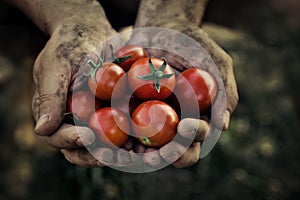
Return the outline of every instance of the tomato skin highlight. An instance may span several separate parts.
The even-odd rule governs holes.
[[[97,98],[108,101],[112,99],[112,95],[114,91],[114,98],[116,99],[121,98],[124,93],[126,89],[126,78],[122,78],[125,76],[125,72],[121,67],[114,63],[106,62],[104,62],[102,66],[96,71],[96,76],[95,74],[96,83],[93,77],[89,77],[88,82],[89,87],[92,92]],[[118,83],[118,81],[122,81],[122,83]],[[118,85],[118,87],[115,86]]]
[[[126,57],[127,56],[131,56],[130,58],[118,64],[125,70],[123,71],[127,72],[128,71],[134,62],[141,58],[146,57],[147,57],[147,53],[142,47],[135,45],[127,45],[123,47],[122,47],[115,52],[115,56],[118,58]]]
[[[151,100],[145,102],[138,106],[132,114],[132,122],[133,120],[132,128],[134,133],[137,138],[144,146],[155,147],[160,147],[169,142],[174,138],[177,132],[177,127],[179,119],[174,109],[167,104],[163,102],[156,100]]]
[[[104,106],[104,104],[100,102],[100,100],[94,97],[90,92],[86,91],[77,91],[73,93],[67,98],[66,112],[68,113],[72,113],[76,115],[80,121],[85,122],[87,122],[92,113]]]
[[[94,113],[91,116],[89,120],[89,126],[95,133],[99,141],[105,144],[113,147],[115,146],[119,147],[123,145],[125,143],[129,136],[128,135],[130,131],[130,122],[128,118],[124,113],[117,109],[115,108],[107,107],[98,110]]]
[[[206,112],[209,108],[214,100],[217,93],[217,86],[216,82],[212,76],[212,75],[205,71],[201,69],[197,68],[189,68],[181,73],[177,78],[177,82],[175,90],[176,97],[183,103],[184,108],[186,112],[190,112],[192,114],[196,109],[194,104],[184,103],[186,102],[190,102],[195,99],[198,103],[199,109],[201,113]]]
[[[151,72],[148,61],[150,57],[145,57],[147,58],[142,58],[136,61],[131,67],[128,73],[128,83],[130,88],[138,98],[145,100],[163,100],[167,98],[172,92],[174,90],[176,83],[176,79],[175,75],[174,75],[169,78],[160,80],[160,92],[157,91],[154,84],[153,80],[142,80],[137,77],[140,76],[144,76],[150,73],[152,73]],[[164,61],[160,59],[152,57],[151,60],[153,64],[157,69],[162,65]],[[171,66],[167,64],[167,66],[165,70],[164,71],[165,74],[174,74],[174,71]]]

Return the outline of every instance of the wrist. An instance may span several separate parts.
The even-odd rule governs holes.
[[[163,27],[167,24],[173,24],[171,23],[181,24],[185,26],[194,25],[199,27],[202,21],[206,5],[209,0],[187,0],[183,1],[173,0],[141,0],[137,17],[135,25],[136,28],[145,27]]]
[[[35,24],[47,34],[52,35],[55,29],[69,23],[73,21],[78,23],[79,22],[83,22],[88,24],[92,24],[109,27],[112,30],[104,11],[98,1],[94,0],[89,1],[81,0],[67,0],[63,1],[59,0],[11,0],[11,4],[12,3],[24,12],[27,16],[31,18]]]

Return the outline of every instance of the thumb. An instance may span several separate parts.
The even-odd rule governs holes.
[[[38,58],[35,64],[34,68],[33,75],[35,86],[35,93],[33,98],[32,107],[34,117],[37,122],[35,128],[35,132],[40,135],[44,136],[49,135],[55,131],[59,126],[63,120],[64,116],[68,88],[70,80],[70,70],[64,65],[60,63],[55,62],[55,59],[50,60],[48,56],[43,56],[43,52]]]

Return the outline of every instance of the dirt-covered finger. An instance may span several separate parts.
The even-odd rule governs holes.
[[[49,145],[55,148],[60,149],[72,149],[86,146],[90,145],[94,142],[95,138],[95,136],[93,132],[88,128],[87,127],[83,127],[75,126],[67,124],[63,124],[56,132],[49,136],[44,136],[45,139]]]

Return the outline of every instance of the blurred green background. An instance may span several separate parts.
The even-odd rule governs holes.
[[[218,143],[210,154],[201,160],[197,165],[184,169],[177,169],[170,167],[155,172],[143,174],[130,174],[117,171],[109,168],[89,169],[74,166],[68,163],[60,153],[48,147],[44,141],[33,134],[33,122],[30,109],[32,91],[32,66],[36,57],[48,38],[19,11],[0,0],[0,146],[0,200],[13,199],[27,200],[54,199],[120,199],[124,200],[139,199],[147,200],[154,199],[211,199],[242,199],[246,200],[259,199],[297,199],[300,195],[300,137],[299,128],[300,106],[300,90],[298,82],[300,75],[300,1],[296,0],[247,0],[243,1],[233,0],[211,0],[206,13],[204,29],[233,57],[235,74],[237,79],[240,97],[239,104],[233,116],[229,130],[223,133]]]

